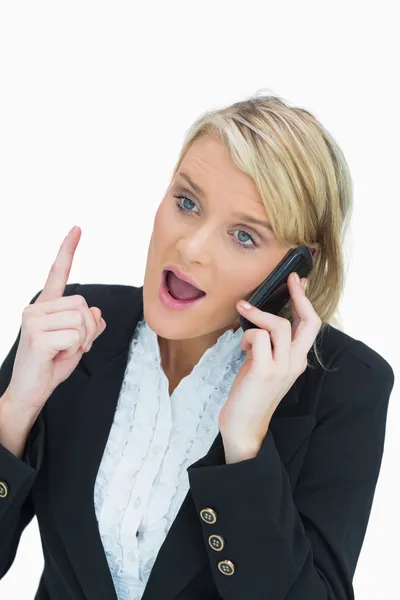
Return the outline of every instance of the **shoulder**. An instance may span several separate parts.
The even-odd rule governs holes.
[[[357,365],[360,370],[371,370],[382,379],[394,380],[394,372],[392,367],[388,361],[376,350],[371,347],[361,340],[357,339],[328,324],[323,331],[318,341],[317,348],[318,346],[323,361],[329,368],[337,366],[338,363],[342,364],[347,363]]]
[[[118,302],[126,303],[141,295],[142,287],[138,287],[119,284],[100,284],[98,283],[92,284],[71,283],[66,285],[63,296],[82,295],[91,306],[103,304],[104,308],[108,306],[113,306]],[[31,300],[32,304],[42,292],[41,288]]]
[[[94,284],[71,283],[66,286],[64,295],[82,295],[90,306],[96,305],[103,310],[113,307],[120,304],[124,305],[134,300],[139,295],[142,288],[128,285],[116,284],[92,283]]]
[[[310,393],[310,386],[314,391],[318,390],[316,397],[319,415],[326,416],[337,409],[349,412],[364,410],[369,406],[370,410],[375,410],[378,403],[386,411],[390,395],[394,385],[395,377],[393,369],[389,362],[377,351],[364,342],[351,336],[329,324],[324,329],[317,345],[323,363],[327,370],[323,369],[318,363],[316,369],[310,369],[307,389]]]

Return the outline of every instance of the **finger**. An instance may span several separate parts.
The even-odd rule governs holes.
[[[264,360],[272,359],[288,366],[290,361],[291,355],[292,329],[291,324],[289,320],[258,309],[255,306],[241,313],[249,320],[255,323],[260,329],[251,328],[246,331],[242,338],[244,346],[243,349],[247,350],[250,342],[256,339],[256,336],[261,329],[268,334],[270,350]]]
[[[100,309],[96,307],[91,307],[85,316],[86,333],[86,337],[82,346],[83,350],[87,351],[101,332],[101,318],[102,320],[101,314],[102,314]]]
[[[33,305],[29,305],[28,309],[45,315],[71,310],[79,310],[83,314],[85,327],[85,338],[81,348],[84,349],[89,341],[93,341],[106,327],[101,328],[101,320],[102,316],[101,309],[97,307],[93,307],[89,308],[84,297],[80,295],[74,295],[72,296],[65,296],[58,299],[40,303],[35,308]]]
[[[71,310],[51,313],[37,317],[36,327],[39,327],[42,332],[76,329],[79,332],[81,343],[79,347],[85,352],[87,348],[101,332],[101,317],[99,314],[99,309],[93,307],[93,309],[88,309],[85,311],[73,309]],[[72,349],[74,354],[76,350]]]
[[[75,294],[68,296],[64,296],[60,298],[40,303],[37,306],[33,305],[28,305],[27,309],[32,307],[31,311],[35,313],[39,312],[43,314],[49,314],[55,312],[61,312],[62,310],[79,309],[89,308],[83,296],[79,294]]]
[[[92,307],[90,310],[93,312],[94,308],[96,311],[96,317],[97,329],[94,337],[92,341],[92,342],[103,333],[106,327],[106,323],[103,317],[102,318],[102,314],[101,310],[96,307]]]
[[[75,251],[78,245],[81,235],[81,229],[78,227],[73,227],[62,242],[55,260],[50,270],[44,287],[41,293],[35,302],[38,303],[62,297],[66,287],[73,261]]]
[[[301,321],[300,317],[295,307],[295,303],[291,302],[292,321],[293,329],[293,337],[295,337],[296,333]],[[306,278],[302,278],[301,281],[302,285],[306,282],[307,282]],[[305,292],[305,288],[303,287],[303,288]]]
[[[101,319],[102,315],[102,310],[97,307],[94,306],[89,309],[97,323],[99,323]]]
[[[251,322],[252,322],[260,328],[269,331],[278,327],[282,321],[289,321],[281,317],[272,313],[259,309],[254,306],[250,304],[250,308],[242,308],[239,301],[236,306],[238,312]],[[249,305],[248,301],[246,305]]]
[[[251,367],[252,374],[259,376],[264,377],[269,373],[268,366],[273,362],[271,341],[270,336],[266,330],[255,329],[247,329],[242,338],[241,346],[246,352],[251,353],[252,362]]]
[[[304,290],[301,285],[296,282],[292,274],[288,279],[288,285],[292,300],[293,309],[296,313],[299,319],[292,341],[292,351],[298,358],[302,362],[311,348],[320,329],[322,322],[319,316],[316,312],[312,304],[306,295]]]
[[[96,307],[91,307],[90,310],[92,313],[95,319],[97,327],[95,334],[91,341],[93,342],[104,330],[106,327],[106,323],[103,317],[102,316],[102,310]]]
[[[102,323],[101,310],[96,307],[92,307],[81,312],[84,317],[84,321],[85,335],[81,344],[78,348],[83,352],[88,352],[90,349],[95,339],[104,331],[105,327],[102,326],[101,321]]]

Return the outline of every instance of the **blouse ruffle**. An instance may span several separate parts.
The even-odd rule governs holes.
[[[232,329],[225,331],[213,346],[207,349],[189,375],[183,378],[170,397],[168,380],[162,368],[157,335],[143,319],[137,325],[130,346],[127,364],[113,421],[95,482],[94,501],[100,536],[116,591],[118,600],[140,600],[158,553],[189,489],[187,468],[206,454],[218,433],[218,417],[235,377],[245,358],[245,352],[239,347],[244,331],[239,327],[234,333]],[[136,537],[138,528],[142,535]]]

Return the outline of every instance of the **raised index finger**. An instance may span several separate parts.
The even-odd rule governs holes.
[[[81,229],[75,225],[70,231],[62,242],[55,260],[51,267],[49,274],[44,287],[41,293],[35,302],[36,303],[48,301],[62,297],[67,283],[72,265],[74,254],[80,240],[81,234]]]

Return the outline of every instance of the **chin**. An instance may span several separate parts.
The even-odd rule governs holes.
[[[166,339],[177,340],[187,339],[203,335],[196,325],[198,323],[198,319],[191,319],[187,317],[178,316],[174,320],[166,318],[162,311],[154,308],[147,311],[144,307],[144,317],[150,328],[160,336]]]
[[[196,337],[202,333],[196,331],[196,327],[197,319],[178,311],[174,315],[174,311],[169,311],[163,307],[158,298],[152,295],[151,299],[147,299],[146,294],[143,292],[143,316],[148,326],[158,335],[163,338],[171,340],[180,340],[188,338]]]

